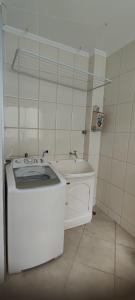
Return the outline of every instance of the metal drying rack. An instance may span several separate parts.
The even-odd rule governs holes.
[[[89,72],[75,66],[69,65],[59,61],[40,55],[29,50],[23,49],[16,49],[15,53],[11,67],[14,72],[43,80],[52,83],[62,85],[62,86],[78,90],[85,91],[89,92],[95,89],[102,87],[111,83],[110,79],[97,76],[97,74]]]

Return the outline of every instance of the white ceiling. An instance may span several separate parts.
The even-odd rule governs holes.
[[[24,30],[26,29],[33,33],[58,42],[77,48],[81,48],[93,54],[94,47],[106,51],[108,55],[126,44],[135,38],[135,0],[3,0],[7,7],[5,17],[5,24]]]

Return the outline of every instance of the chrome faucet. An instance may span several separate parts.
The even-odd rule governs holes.
[[[70,155],[74,155],[76,158],[77,159],[78,158],[77,151],[77,150],[72,151],[74,152],[69,152]]]
[[[44,150],[46,151],[43,151],[42,156],[43,157],[46,155],[44,154],[48,154],[48,150]]]

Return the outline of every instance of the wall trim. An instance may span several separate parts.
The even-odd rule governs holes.
[[[40,36],[33,34],[29,32],[6,25],[4,25],[3,28],[4,31],[7,32],[15,34],[24,38],[28,38],[32,40],[34,40],[38,42],[46,44],[50,46],[64,50],[72,53],[81,55],[85,57],[89,58],[90,56],[89,52],[78,49],[73,48],[64,44],[50,40]]]

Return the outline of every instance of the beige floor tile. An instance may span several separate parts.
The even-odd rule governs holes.
[[[71,229],[65,230],[64,235],[64,257],[67,258],[72,258],[74,257],[76,252],[82,236],[83,235],[84,227],[85,226],[78,226],[80,227],[76,227]]]
[[[51,266],[53,262],[50,262],[50,263],[42,265],[42,266],[28,270],[16,275],[11,275],[4,288],[3,287],[3,292],[5,292],[8,294],[17,295],[18,297],[23,295],[24,299],[28,297],[31,299],[36,299],[40,296],[41,299],[47,296],[49,297],[54,296],[54,292],[55,290],[55,295],[61,296],[64,291],[66,276],[66,272],[69,271],[68,262],[67,265],[62,262],[58,264],[54,266],[55,265]],[[49,269],[48,267],[49,264]]]
[[[114,223],[114,221],[108,216],[103,212],[102,211],[97,205],[94,209],[95,212],[96,210],[96,214],[97,215],[93,216],[92,220],[95,219],[97,219],[101,221],[111,222]]]
[[[135,238],[133,237],[119,226],[117,224],[116,227],[116,243],[119,244],[133,248],[135,248]]]
[[[133,294],[133,292],[135,292],[134,286],[131,282],[127,280],[122,278],[116,277],[115,280],[115,290],[116,294],[120,295],[124,295],[127,294],[127,295],[131,293]]]
[[[74,260],[76,254],[77,248],[81,238],[84,229],[84,225],[79,227],[65,231],[65,239],[64,254],[58,258],[40,266],[27,270],[16,275],[12,275],[8,276],[8,279],[3,290],[11,293],[11,291],[19,294],[24,293],[27,295],[31,295],[31,291],[35,295],[39,293],[41,297],[45,294],[49,296],[53,296],[54,290],[60,296],[61,293],[63,293],[66,280]]]
[[[109,292],[109,296],[114,290],[114,275],[110,274],[90,268],[82,264],[75,262],[69,277],[68,280],[66,287],[66,293],[69,297],[74,299],[74,297],[83,296],[85,299],[85,296],[92,295],[96,296],[97,295],[103,295]]]
[[[131,281],[135,282],[135,249],[134,249],[120,245],[117,245],[116,248],[116,275],[119,277],[124,278]]]
[[[89,233],[89,234],[101,239],[107,240],[113,242],[115,241],[115,223],[113,222],[108,222],[105,218],[105,220],[98,217],[98,213],[96,216],[94,216],[91,223],[86,224],[85,228],[85,232]]]
[[[86,265],[106,272],[113,273],[114,271],[114,258],[115,250],[114,243],[100,239],[95,238],[94,236],[90,236],[89,234],[85,233],[84,233],[79,247],[78,252],[76,256],[76,261],[79,263],[85,264]]]
[[[66,258],[63,255],[62,257],[51,262],[47,264],[48,277],[48,281],[51,286],[53,281],[57,286],[57,282],[59,285],[59,281],[64,282],[66,282],[67,277],[72,266],[73,262],[73,260]]]

